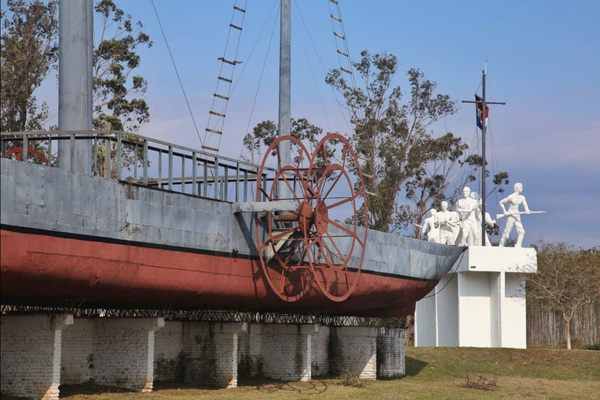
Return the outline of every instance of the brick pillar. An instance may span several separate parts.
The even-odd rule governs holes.
[[[1,319],[1,389],[3,394],[14,396],[47,400],[59,398],[61,359],[62,330],[73,324],[73,315],[51,315],[17,316],[4,315]]]
[[[340,374],[347,371],[360,373],[360,379],[376,379],[377,362],[376,361],[377,328],[357,327],[331,327],[329,336],[330,344],[330,371],[335,374]]]
[[[94,320],[93,351],[89,360],[92,366],[91,379],[97,384],[110,386],[121,387],[143,392],[151,392],[153,385],[154,351],[154,338],[155,332],[164,326],[165,322],[163,318],[132,318],[124,319],[100,318]]]
[[[238,337],[238,378],[251,378],[263,375],[263,359],[261,354],[262,338],[262,324],[257,323],[253,324],[248,324],[248,331],[246,335],[242,335]]]
[[[405,376],[405,343],[406,329],[398,328],[379,328],[379,334],[377,338],[377,378],[382,379],[390,379],[399,378]]]
[[[263,357],[265,376],[275,379],[280,380],[292,381],[297,380],[307,381],[311,379],[311,344],[312,336],[319,332],[319,326],[315,324],[304,325],[280,324],[262,325],[262,349],[261,353]]]
[[[196,384],[230,388],[237,387],[238,363],[238,335],[247,332],[248,328],[247,323],[222,323],[188,322],[183,326],[184,339],[183,346],[184,350],[183,365],[183,374],[185,382]]]

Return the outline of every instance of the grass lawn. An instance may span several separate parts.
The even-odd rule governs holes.
[[[459,348],[419,348],[409,347],[406,353],[406,378],[394,380],[364,382],[362,387],[344,387],[339,379],[315,379],[310,382],[276,382],[267,380],[240,382],[240,387],[233,389],[205,389],[185,387],[163,387],[156,385],[155,391],[149,394],[133,393],[108,393],[82,394],[84,387],[61,388],[61,399],[79,400],[120,399],[142,400],[147,399],[230,399],[234,400],[247,399],[376,399],[576,399],[600,399],[600,351],[533,349],[524,350]],[[497,384],[495,390],[486,391],[461,387],[468,375],[472,378],[483,376],[491,380],[495,377]]]

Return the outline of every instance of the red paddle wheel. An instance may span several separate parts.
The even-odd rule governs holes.
[[[261,265],[268,283],[272,290],[282,299],[289,302],[297,301],[309,291],[314,283],[332,301],[341,302],[349,297],[357,285],[364,258],[367,230],[358,226],[367,226],[366,195],[358,158],[347,140],[339,134],[328,134],[318,144],[313,154],[309,154],[305,146],[296,138],[289,136],[279,137],[269,147],[259,170],[256,201],[273,202],[288,202],[295,211],[265,211],[256,215],[257,246]],[[278,165],[282,165],[279,144],[283,141],[290,141],[295,155],[290,165],[281,167],[270,182],[265,181],[263,174],[274,156]],[[356,177],[355,181],[351,181],[350,169]]]

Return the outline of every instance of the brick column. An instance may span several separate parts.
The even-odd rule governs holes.
[[[62,330],[73,324],[73,315],[51,315],[17,316],[4,315],[1,319],[1,388],[3,394],[14,396],[47,400],[59,398],[61,359]]]
[[[93,350],[90,359],[91,367],[91,378],[96,384],[126,388],[143,392],[151,392],[153,385],[154,351],[154,338],[155,332],[164,326],[165,322],[163,318],[134,318],[122,319],[101,318],[94,319]]]
[[[331,327],[329,336],[330,342],[330,371],[335,374],[340,374],[347,371],[360,373],[360,379],[376,379],[377,362],[376,361],[377,328],[357,327]]]
[[[247,323],[220,323],[186,322],[183,328],[184,333],[183,346],[184,350],[183,365],[183,374],[185,382],[196,384],[230,388],[237,387],[238,347],[238,335],[247,332],[248,328]]]
[[[405,343],[406,329],[398,328],[379,328],[379,334],[377,338],[377,378],[382,379],[390,379],[399,378],[405,376]]]
[[[313,335],[319,332],[319,326],[315,324],[304,325],[280,324],[272,324],[268,325],[262,325],[262,354],[264,365],[264,373],[267,377],[279,380],[292,381],[298,380],[307,381],[311,379],[311,340]]]

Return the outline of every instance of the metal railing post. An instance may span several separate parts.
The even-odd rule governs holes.
[[[134,165],[134,179],[137,183],[138,177],[138,146],[137,141],[134,146],[134,155],[133,159]]]
[[[28,142],[28,138],[27,134],[24,134],[23,137],[23,156],[22,161],[27,162],[28,160],[28,148],[29,144]]]
[[[225,200],[229,199],[228,198],[228,182],[229,184],[228,178],[229,176],[228,171],[228,167],[226,164],[224,167],[223,191],[222,194],[223,195],[222,199]]]
[[[197,167],[196,156],[197,158],[196,152],[192,152],[192,195],[196,195],[198,194],[197,181]]]
[[[160,189],[162,189],[162,156],[163,152],[162,149],[159,149],[158,152],[158,172],[157,187]]]
[[[52,143],[51,136],[48,136],[47,156],[47,165],[50,166],[51,166],[52,150]]]
[[[203,186],[204,184],[203,191],[203,195],[204,197],[208,197],[208,166],[206,158],[203,163]]]
[[[243,187],[244,193],[244,200],[242,201],[246,202],[248,201],[247,197],[248,193],[248,171],[246,170],[244,170],[244,189]]]
[[[171,192],[173,189],[173,150],[172,146],[169,146],[168,161],[168,187]]]
[[[184,193],[185,193],[185,154],[182,153],[181,157],[182,161],[181,168],[181,192]]]
[[[214,162],[214,199],[218,199],[219,174],[218,170],[219,168],[219,164],[218,157],[215,157]]]
[[[123,165],[122,156],[122,136],[121,132],[117,132],[117,152],[116,156],[117,160],[116,171],[116,178],[119,180],[123,179],[122,178],[122,169]]]
[[[236,163],[236,170],[235,189],[235,202],[238,202],[239,200],[239,163]]]
[[[143,184],[147,186],[148,184],[148,140],[144,140],[143,147]]]

